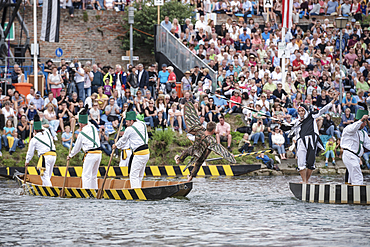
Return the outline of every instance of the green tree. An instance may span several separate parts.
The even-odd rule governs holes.
[[[157,23],[157,6],[154,6],[154,1],[153,0],[145,2],[147,4],[138,3],[134,3],[133,6],[136,9],[134,17],[134,22],[133,27],[146,33],[143,33],[136,30],[133,31],[133,46],[134,50],[143,49],[150,49],[150,51],[154,51],[154,38],[146,34],[154,35],[154,28]],[[192,7],[189,5],[185,5],[180,2],[176,1],[170,1],[161,6],[160,13],[160,21],[163,21],[165,16],[168,16],[171,22],[174,18],[178,19],[180,25],[184,24],[186,18],[190,18],[192,15]],[[126,8],[126,14],[123,19],[125,24],[124,23],[124,27],[127,31],[122,41],[123,49],[128,50],[130,49],[129,31],[128,16],[128,8]]]

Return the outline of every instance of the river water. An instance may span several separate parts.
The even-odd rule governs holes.
[[[82,199],[68,199],[37,197],[23,195],[14,180],[0,179],[0,245],[57,246],[87,245],[92,246],[120,245],[141,246],[145,245],[160,246],[229,246],[233,245],[246,246],[370,246],[370,206],[348,205],[335,205],[301,202],[294,198],[288,187],[288,181],[300,181],[296,176],[256,177],[245,176],[232,178],[221,177],[213,178],[195,178],[192,190],[186,199],[171,198],[160,201],[125,201]],[[313,177],[313,181],[343,182],[341,177]],[[370,177],[366,177],[367,184],[370,184]]]

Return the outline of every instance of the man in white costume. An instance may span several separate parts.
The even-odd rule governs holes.
[[[56,154],[55,147],[51,133],[46,129],[42,129],[42,124],[38,115],[35,115],[34,120],[34,130],[36,133],[34,137],[30,141],[26,157],[25,166],[27,167],[32,158],[34,154],[35,150],[37,150],[39,158],[37,169],[40,170],[41,179],[44,186],[52,186],[50,179],[52,175],[54,165],[56,161]]]
[[[131,157],[132,152],[130,147],[125,148],[127,149],[122,149],[120,156],[120,161],[119,166],[122,167],[126,166],[127,167],[129,166],[129,162]],[[121,136],[123,136],[125,131],[125,127],[122,127],[122,128],[119,134]]]
[[[102,152],[100,146],[100,141],[99,134],[95,126],[89,123],[87,113],[88,109],[88,105],[85,105],[85,107],[79,114],[79,124],[82,129],[78,136],[74,146],[71,152],[67,157],[67,161],[81,151],[81,147],[85,153],[83,162],[82,183],[82,188],[87,189],[98,189],[98,184],[97,175],[102,156]]]
[[[312,173],[315,168],[315,161],[318,148],[324,150],[323,145],[319,136],[319,131],[316,120],[318,118],[323,114],[327,112],[332,106],[338,96],[337,94],[333,100],[318,111],[310,112],[307,106],[303,104],[298,107],[298,118],[293,124],[292,130],[295,134],[294,139],[293,139],[296,144],[297,156],[298,170],[302,178],[302,183],[307,183]]]
[[[142,180],[144,174],[145,168],[150,156],[148,145],[148,135],[146,126],[144,122],[140,121],[136,121],[136,113],[133,111],[131,111],[126,114],[126,125],[128,126],[123,136],[119,139],[117,143],[112,146],[113,149],[117,148],[120,149],[126,149],[130,147],[133,151],[130,159],[128,171],[129,170],[131,188],[141,188]]]
[[[341,141],[341,146],[343,149],[343,154],[342,159],[347,169],[348,173],[348,183],[354,185],[363,185],[363,175],[361,171],[360,164],[360,158],[364,152],[364,147],[370,150],[370,139],[367,134],[363,129],[368,123],[368,111],[364,110],[358,110],[356,116],[357,121],[351,124],[344,128]]]

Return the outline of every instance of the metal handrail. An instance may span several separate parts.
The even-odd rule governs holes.
[[[162,25],[158,25],[157,35],[156,39],[157,39],[156,45],[157,43],[157,51],[164,53],[171,62],[184,73],[186,69],[187,70],[188,70],[192,67],[192,61],[190,61],[190,65],[186,68],[184,68],[178,64],[181,61],[176,61],[176,58],[171,57],[170,58],[169,53],[166,49],[162,49],[161,50],[162,46],[159,41],[160,41],[160,37],[162,32],[165,31],[166,35],[170,36],[181,48],[189,53],[192,58],[202,65],[201,67],[207,68],[209,70],[209,74],[212,79],[212,84],[215,85],[217,84],[217,75],[215,71],[212,68],[196,55],[186,46],[181,42],[170,32],[163,26]],[[214,92],[216,88],[212,86],[212,91]],[[170,44],[170,42],[167,42],[167,44]],[[167,41],[168,41],[168,37],[167,36]]]

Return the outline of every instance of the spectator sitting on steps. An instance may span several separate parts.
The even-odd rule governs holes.
[[[216,126],[216,139],[218,144],[220,144],[222,142],[227,142],[227,148],[231,153],[231,145],[232,137],[230,133],[230,124],[226,123],[224,117],[222,116],[220,116],[219,121]]]

